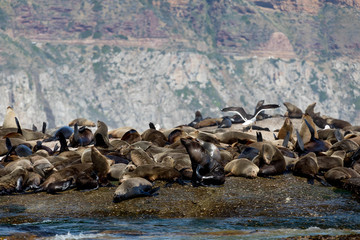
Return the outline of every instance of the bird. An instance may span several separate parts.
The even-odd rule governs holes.
[[[261,112],[268,109],[273,109],[281,107],[277,104],[268,104],[264,105],[259,106],[261,107],[256,108],[254,115],[249,118],[251,119],[246,118],[247,113],[245,111],[242,107],[227,107],[222,109],[221,111],[224,112],[232,112],[239,115],[244,121],[245,122],[241,124],[245,127],[253,124],[256,120],[256,118],[260,112]]]

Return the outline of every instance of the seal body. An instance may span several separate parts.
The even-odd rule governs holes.
[[[231,173],[231,175],[249,178],[256,178],[259,171],[259,167],[251,161],[245,158],[240,158],[242,159],[236,159],[226,164],[225,169],[224,167],[225,172]],[[226,175],[229,176],[230,174]]]
[[[152,186],[153,186],[151,182],[143,178],[139,177],[134,177],[136,178],[131,178],[126,180],[118,186],[114,193],[113,202],[116,203],[129,199],[142,196],[152,196],[158,189],[159,188],[153,189]]]
[[[186,149],[190,157],[193,172],[191,181],[192,181],[193,186],[206,185],[222,185],[225,181],[225,175],[224,168],[217,161],[213,159],[210,155],[199,142],[195,139],[185,138],[181,138],[181,143]]]

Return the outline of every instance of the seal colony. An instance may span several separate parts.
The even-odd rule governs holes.
[[[161,194],[158,188],[153,188],[154,181],[166,181],[166,187],[176,184],[203,187],[226,184],[226,179],[232,177],[242,177],[249,178],[264,177],[271,181],[271,176],[283,174],[287,172],[303,177],[311,184],[316,179],[326,187],[331,185],[352,190],[359,195],[360,170],[360,128],[342,120],[323,117],[318,113],[314,113],[315,104],[311,104],[299,120],[298,115],[291,112],[276,117],[279,127],[271,132],[262,126],[255,125],[275,116],[260,113],[280,106],[276,104],[263,105],[264,101],[260,101],[253,116],[241,116],[245,118],[252,118],[252,130],[245,132],[246,128],[240,130],[242,125],[238,118],[226,116],[203,119],[199,110],[195,114],[195,120],[188,124],[180,125],[171,129],[155,129],[153,123],[149,124],[149,128],[142,133],[130,127],[123,127],[109,131],[105,122],[97,121],[95,133],[89,128],[96,124],[81,117],[70,122],[68,126],[61,126],[52,134],[44,129],[40,132],[22,128],[13,109],[8,107],[3,126],[0,130],[0,195],[45,192],[52,194],[71,189],[86,190],[94,190],[112,185],[114,181],[118,181],[112,201],[117,203],[131,198]],[[227,107],[223,109],[236,109],[245,115],[241,107]],[[225,117],[232,122],[223,127],[222,121]],[[297,108],[293,105],[286,103],[289,112]],[[293,121],[302,121],[293,125]]]

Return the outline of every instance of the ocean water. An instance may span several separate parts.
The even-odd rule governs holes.
[[[280,218],[263,217],[247,218],[194,218],[162,219],[154,218],[132,219],[115,218],[85,219],[70,218],[62,219],[48,219],[37,222],[17,224],[0,224],[0,236],[3,238],[25,234],[29,234],[34,236],[38,239],[53,239],[57,240],[66,239],[240,239],[274,239],[299,236],[360,234],[360,215],[330,215],[330,216],[303,218],[298,217]]]

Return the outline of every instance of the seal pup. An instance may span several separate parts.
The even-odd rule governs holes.
[[[187,138],[181,138],[181,143],[186,149],[190,157],[193,172],[191,181],[192,181],[193,186],[206,185],[220,185],[224,184],[225,180],[225,175],[224,168],[217,161],[213,159],[210,155],[199,142],[195,139]]]
[[[139,177],[134,177],[136,178],[131,178],[126,180],[119,185],[115,191],[113,198],[113,202],[116,203],[129,199],[137,197],[146,196],[154,196],[156,192],[160,189],[158,188],[153,188],[153,184],[149,181],[143,178]]]
[[[225,173],[229,173],[225,176],[238,176],[248,178],[256,178],[259,171],[259,167],[251,161],[245,158],[241,158],[239,159],[235,159],[225,165],[224,169]]]
[[[283,115],[286,117],[293,118],[302,118],[303,114],[302,110],[300,109],[296,106],[288,102],[285,102],[283,103],[286,108],[287,108],[287,112]]]
[[[267,105],[262,105],[258,108],[255,111],[254,115],[252,115],[250,119],[247,119],[244,113],[245,112],[243,108],[241,107],[227,107],[222,109],[221,111],[224,112],[232,112],[239,115],[244,121],[242,124],[244,127],[249,126],[255,123],[256,119],[256,118],[261,112],[266,110],[269,109],[275,109],[281,107],[277,104],[265,104]]]
[[[278,148],[276,148],[273,144],[264,142],[262,145],[261,149],[258,156],[253,159],[253,161],[259,168],[260,169],[258,175],[262,176],[266,176],[282,174],[286,169],[286,162],[284,157]]]

